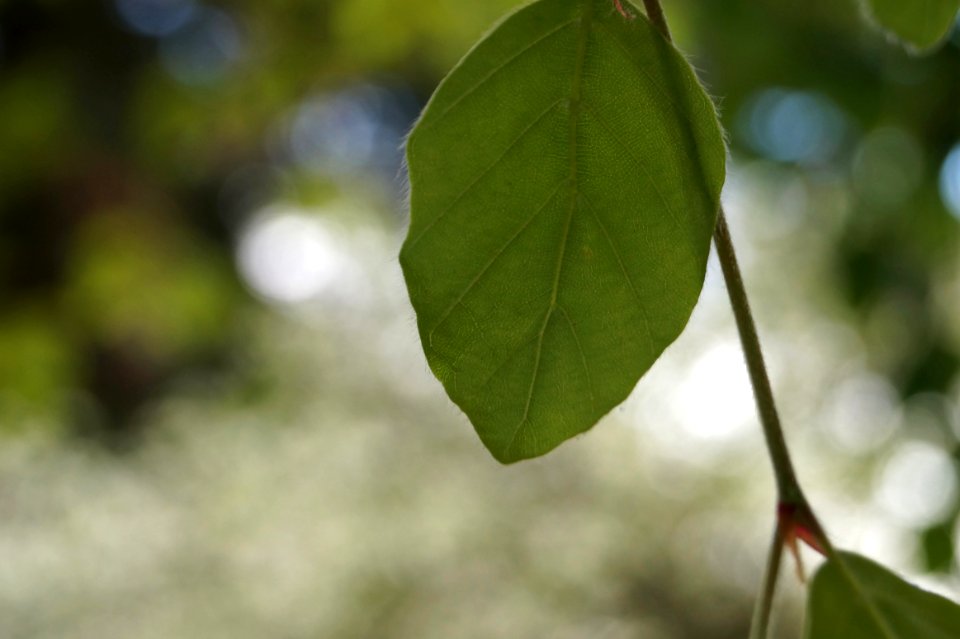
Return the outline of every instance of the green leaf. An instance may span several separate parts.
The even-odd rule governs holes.
[[[932,48],[942,41],[949,33],[954,23],[960,4],[960,0],[869,0],[866,4],[868,10],[883,29],[887,31],[913,49],[919,51],[924,51]]]
[[[885,568],[859,555],[842,552],[822,566],[813,580],[808,601],[806,639],[955,639],[960,636],[960,606],[942,597],[922,590],[906,582]]]
[[[428,362],[454,402],[462,408],[493,455],[504,463],[540,455],[593,426],[597,420],[627,397],[641,376],[684,328],[701,290],[724,174],[725,149],[714,107],[685,60],[643,17],[628,22],[614,10],[611,0],[542,0],[513,13],[471,51],[441,84],[408,140],[407,154],[411,187],[411,224],[400,258]]]

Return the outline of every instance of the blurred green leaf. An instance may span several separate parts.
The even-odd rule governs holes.
[[[842,552],[822,566],[813,580],[808,601],[807,625],[805,637],[809,639],[954,639],[960,635],[960,607],[946,599],[913,586],[885,568],[864,557],[851,553]]]
[[[53,170],[57,163],[75,147],[76,114],[73,107],[69,78],[45,60],[16,73],[7,71],[0,86],[0,200],[10,186]]]
[[[422,56],[424,62],[440,73],[456,60],[463,48],[480,35],[482,26],[518,4],[516,0],[488,0],[476,3],[466,3],[456,0],[403,0],[403,11],[398,11],[396,0],[367,0],[363,2],[339,2],[332,5],[332,31],[339,49],[349,53],[348,59],[354,64],[377,65],[394,64],[416,52]]]
[[[154,221],[142,211],[120,211],[98,215],[81,231],[71,262],[71,277],[66,298],[81,324],[101,339],[111,343],[132,343],[153,357],[170,358],[190,355],[222,340],[234,285],[228,274],[229,267],[197,240],[188,236],[173,224]]]
[[[58,323],[50,309],[41,307],[23,307],[15,313],[0,316],[0,352],[4,353],[0,361],[0,414],[13,410],[12,404],[20,404],[35,409],[43,408],[53,412],[64,390],[69,384],[77,364],[73,347],[63,329]],[[15,430],[21,425],[14,420],[4,420],[0,425],[0,431]]]
[[[629,22],[612,10],[609,0],[543,0],[514,13],[472,51],[441,84],[408,142],[412,216],[401,259],[427,360],[453,400],[468,414],[486,446],[500,462],[511,462],[540,455],[593,426],[599,418],[626,398],[640,377],[683,329],[700,294],[724,173],[725,149],[713,105],[683,57],[642,17]]]
[[[949,574],[953,569],[955,554],[953,539],[954,522],[957,517],[952,513],[949,519],[928,528],[921,535],[921,543],[924,559],[924,565],[928,571]]]
[[[920,51],[931,49],[946,37],[954,23],[960,4],[960,0],[869,0],[867,4],[869,10],[882,28],[888,31],[911,48]]]

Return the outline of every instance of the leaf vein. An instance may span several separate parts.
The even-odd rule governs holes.
[[[601,22],[599,24],[601,29],[611,36],[616,45],[623,53],[625,58],[642,74],[647,78],[650,83],[674,108],[674,113],[681,114],[693,130],[694,126],[686,109],[681,108],[674,100],[670,92],[663,88],[656,80],[649,70],[642,66],[631,54],[627,47],[622,43],[617,35]]]
[[[849,567],[838,553],[832,558],[836,563],[838,568],[856,595],[863,603],[869,614],[883,635],[885,639],[896,639],[886,620],[866,592],[861,588],[860,584],[850,571]]]
[[[646,163],[642,158],[637,156],[629,146],[625,144],[622,140],[606,122],[591,108],[584,106],[584,111],[590,115],[607,133],[612,140],[630,157],[643,173],[651,185],[678,229],[682,230],[683,227],[679,218],[664,195],[658,183],[650,172]]]
[[[611,236],[594,208],[587,200],[585,195],[581,195],[586,208],[597,223],[612,252],[629,287],[637,300],[638,306],[644,318],[645,327],[648,338],[648,345],[651,355],[654,355],[654,339],[651,328],[649,316],[648,312],[641,296],[626,268],[625,264],[619,251],[613,241]]]
[[[554,280],[551,293],[550,303],[538,334],[535,355],[534,367],[528,390],[523,414],[512,435],[505,450],[510,451],[524,425],[528,423],[529,413],[533,398],[534,391],[539,374],[543,351],[543,343],[547,328],[557,306],[557,298],[560,278],[566,253],[567,241],[574,211],[576,207],[576,197],[572,196],[562,238],[556,266]]]
[[[570,327],[571,332],[580,355],[581,360],[585,375],[587,379],[588,392],[592,408],[595,408],[596,404],[591,375],[589,369],[585,353],[583,349],[575,327],[568,313],[564,307],[558,304],[557,306]]]
[[[561,98],[553,102],[516,136],[503,152],[459,193],[450,205],[442,211],[413,239],[408,243],[407,250],[412,250],[427,233],[442,219],[459,204],[461,200],[477,186],[507,156],[526,135],[552,111],[565,100]]]
[[[514,430],[505,450],[508,455],[514,445],[524,425],[528,423],[529,414],[537,379],[540,373],[544,337],[550,321],[557,306],[558,291],[573,217],[577,207],[578,193],[578,147],[580,110],[582,106],[582,95],[583,73],[592,23],[592,3],[588,2],[583,5],[579,20],[577,47],[577,53],[570,90],[569,111],[569,174],[568,178],[571,188],[570,203],[560,243],[551,294],[550,303],[538,336],[533,371],[528,389],[523,416]]]
[[[503,245],[494,254],[486,264],[468,284],[462,292],[441,315],[437,322],[429,332],[428,339],[431,344],[435,332],[448,318],[452,312],[465,298],[506,251],[522,234],[545,209],[564,185],[566,180],[553,189],[543,203],[536,207],[534,212]]]
[[[491,70],[475,84],[461,95],[437,116],[435,120],[428,122],[425,128],[428,129],[437,125],[465,99],[474,93],[511,64],[553,36],[575,23],[578,19],[572,19],[559,25],[535,39],[523,48]]]
[[[537,333],[533,333],[530,337],[521,343],[514,349],[510,353],[502,362],[498,364],[491,374],[487,376],[484,380],[478,387],[480,390],[484,390],[503,368],[512,361],[517,354],[537,339],[538,335]]]

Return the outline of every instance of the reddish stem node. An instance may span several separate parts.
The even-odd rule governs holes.
[[[613,0],[616,9],[626,20],[631,21],[635,19],[635,16],[624,7],[621,0]]]
[[[790,551],[795,558],[797,574],[801,582],[806,582],[805,574],[799,547],[798,540],[803,542],[822,555],[826,556],[827,552],[824,533],[816,519],[805,504],[781,502],[777,506],[778,516],[778,525],[782,542]]]

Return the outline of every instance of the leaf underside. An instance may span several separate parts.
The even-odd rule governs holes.
[[[960,8],[960,0],[867,0],[867,8],[880,26],[913,50],[919,52],[930,50],[942,41],[950,32]]]
[[[885,568],[861,556],[851,553],[842,552],[821,567],[812,583],[808,600],[806,639],[955,639],[960,636],[960,606],[942,597],[913,586]]]
[[[411,186],[411,225],[400,258],[427,360],[451,398],[468,415],[485,445],[503,463],[541,455],[590,427],[628,395],[640,377],[684,328],[701,290],[724,174],[725,149],[713,105],[684,59],[642,16],[629,22],[614,11],[611,0],[541,0],[509,16],[465,57],[439,87],[407,142],[407,156]]]

